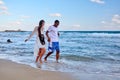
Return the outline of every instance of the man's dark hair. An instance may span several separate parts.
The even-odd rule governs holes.
[[[59,20],[55,20],[55,23],[59,23]]]

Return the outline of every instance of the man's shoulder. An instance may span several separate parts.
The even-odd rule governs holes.
[[[52,24],[50,27],[49,25],[49,29],[53,29],[54,28]]]
[[[53,27],[53,25],[52,25],[48,27]]]

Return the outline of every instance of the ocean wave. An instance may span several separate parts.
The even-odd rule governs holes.
[[[80,56],[76,55],[62,55],[61,58],[62,58],[73,61],[87,61],[87,62],[91,61],[95,61],[95,59],[91,57]]]
[[[92,33],[88,34],[88,36],[92,36],[103,37],[116,37],[120,38],[120,33],[116,34],[110,33]]]

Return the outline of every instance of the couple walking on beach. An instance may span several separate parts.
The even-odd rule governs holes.
[[[45,41],[44,28],[45,22],[46,21],[42,20],[39,22],[39,26],[35,27],[33,32],[32,33],[25,41],[26,42],[31,39],[31,38],[35,33],[37,37],[36,36],[36,41],[34,49],[34,54],[36,57],[36,64],[39,60],[41,64],[42,62],[42,58],[46,51],[46,46],[44,45],[46,45]],[[44,61],[46,62],[48,57],[56,50],[56,61],[58,62],[60,50],[59,47],[59,39],[58,41],[59,36],[58,27],[60,22],[58,21],[60,20],[55,20],[54,25],[50,26],[46,32],[46,36],[48,41],[48,54],[45,56]]]

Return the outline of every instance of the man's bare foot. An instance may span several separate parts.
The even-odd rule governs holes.
[[[47,62],[47,60],[48,59],[44,58],[44,62]]]

